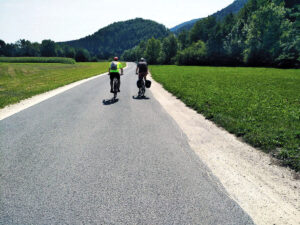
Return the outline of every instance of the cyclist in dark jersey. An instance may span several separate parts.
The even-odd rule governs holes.
[[[140,62],[138,62],[136,70],[136,74],[140,75],[139,76],[139,80],[144,79],[146,82],[146,77],[148,73],[148,67],[147,63],[143,57],[142,59],[141,57]]]

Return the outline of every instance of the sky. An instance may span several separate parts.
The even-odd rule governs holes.
[[[0,0],[0,39],[8,43],[13,43],[20,39],[30,40],[32,42],[40,42],[45,39],[50,39],[56,41],[65,41],[78,39],[94,33],[100,29],[114,22],[123,21],[139,17],[153,20],[164,25],[169,29],[181,23],[188,21],[192,19],[205,17],[214,13],[231,4],[234,0],[150,0],[146,1],[136,0],[75,0]]]

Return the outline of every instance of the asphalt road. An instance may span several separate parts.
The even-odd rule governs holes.
[[[154,98],[148,89],[146,95],[150,98],[140,100],[131,98],[137,93],[135,69],[134,64],[130,64],[121,78],[121,92],[117,103],[106,101],[113,96],[109,91],[109,77],[104,76],[85,83],[0,121],[0,224],[214,224],[253,224],[251,218],[227,195],[225,190],[189,147],[186,137],[178,126]]]

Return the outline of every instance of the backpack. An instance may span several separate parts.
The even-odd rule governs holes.
[[[118,64],[116,62],[112,62],[110,68],[112,70],[117,70],[118,68]]]

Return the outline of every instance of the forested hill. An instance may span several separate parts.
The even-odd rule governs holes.
[[[95,33],[86,37],[77,40],[65,42],[61,44],[66,44],[76,48],[84,48],[88,50],[92,55],[97,55],[98,58],[106,58],[110,57],[114,55],[119,55],[125,51],[123,50],[129,49],[139,44],[141,40],[146,40],[152,37],[158,38],[167,36],[171,32],[163,25],[150,20],[146,20],[141,18],[134,19],[122,22],[116,22],[108,26],[101,29]]]
[[[180,24],[170,29],[170,31],[174,33],[178,33],[182,31],[183,30],[190,30],[197,21],[201,19],[202,18],[197,18],[199,19],[194,19]]]
[[[225,8],[217,12],[212,15],[213,16],[218,20],[221,20],[231,13],[235,14],[239,12],[247,2],[249,0],[235,0],[234,2]],[[194,19],[183,23],[176,26],[170,29],[173,33],[179,33],[184,30],[190,30],[196,22],[203,18],[197,18],[199,19]]]

